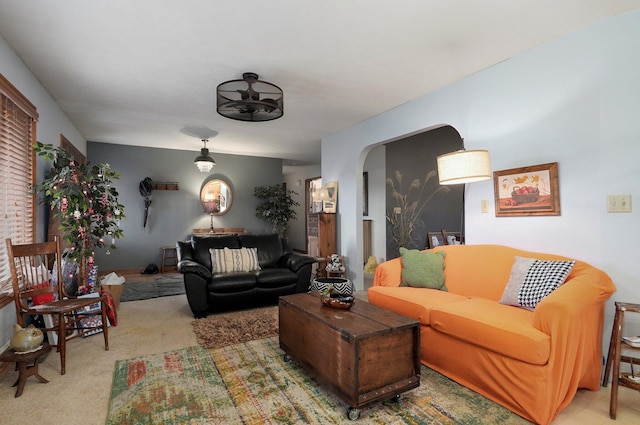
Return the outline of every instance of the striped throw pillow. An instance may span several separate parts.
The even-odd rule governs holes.
[[[248,272],[253,271],[260,270],[257,253],[257,248],[249,248],[231,249],[226,247],[222,249],[209,249],[211,257],[212,269],[212,273]]]

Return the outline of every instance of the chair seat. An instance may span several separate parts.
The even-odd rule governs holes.
[[[78,310],[101,301],[105,301],[104,297],[96,297],[94,298],[80,298],[66,299],[54,301],[48,303],[33,307],[26,311],[27,314],[57,314],[64,313],[70,310]]]

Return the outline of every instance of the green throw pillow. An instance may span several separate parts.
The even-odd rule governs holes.
[[[439,251],[435,252],[429,251],[411,250],[401,247],[399,251],[401,255],[402,267],[402,280],[400,286],[405,286],[436,289],[446,291],[448,290],[445,284],[444,267],[445,269],[445,251]]]

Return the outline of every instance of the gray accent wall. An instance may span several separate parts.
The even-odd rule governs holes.
[[[407,196],[408,203],[417,202],[420,213],[416,218],[411,243],[404,247],[410,249],[428,249],[427,232],[440,232],[443,228],[450,232],[461,232],[463,208],[463,193],[464,185],[448,185],[449,192],[441,192],[429,197],[440,187],[437,174],[437,156],[459,150],[462,146],[462,140],[458,132],[448,125],[401,139],[386,145],[386,178],[392,181],[397,191]],[[399,257],[399,245],[393,238],[390,224],[387,220],[386,233],[386,259]],[[390,216],[399,204],[391,195],[390,185],[386,183],[386,214]],[[426,175],[431,171],[436,171],[436,175],[431,178],[424,187]],[[420,181],[420,187],[409,189],[415,180]],[[400,183],[397,177],[398,172],[402,176]]]
[[[229,211],[221,216],[214,216],[214,227],[243,227],[253,233],[270,233],[272,229],[268,223],[254,215],[257,201],[253,194],[254,187],[282,183],[282,160],[269,158],[211,153],[217,163],[210,173],[201,173],[192,162],[199,152],[141,147],[93,142],[87,142],[87,159],[94,164],[104,162],[109,163],[112,169],[122,174],[121,178],[114,184],[120,195],[120,201],[125,207],[125,217],[121,224],[125,237],[115,241],[118,248],[107,255],[104,249],[95,253],[99,271],[143,268],[150,263],[161,264],[161,246],[175,246],[176,241],[188,239],[194,228],[210,228],[210,216],[205,213],[199,199],[200,189],[206,181],[212,178],[221,178],[230,184],[233,194],[233,202]],[[155,181],[178,182],[179,190],[156,190],[152,193],[147,226],[143,227],[144,199],[139,190],[139,184],[146,176]]]

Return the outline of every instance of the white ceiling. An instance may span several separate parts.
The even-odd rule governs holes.
[[[319,163],[321,139],[325,136],[379,114],[548,41],[605,18],[640,8],[640,0],[283,0],[262,1],[176,0],[0,0],[0,33],[49,92],[88,141],[199,151],[202,146],[199,136],[218,132],[208,143],[212,152],[283,158],[287,164]],[[221,82],[238,78],[248,70],[284,89],[284,118],[262,123],[239,122],[222,117],[215,112],[215,88]]]

